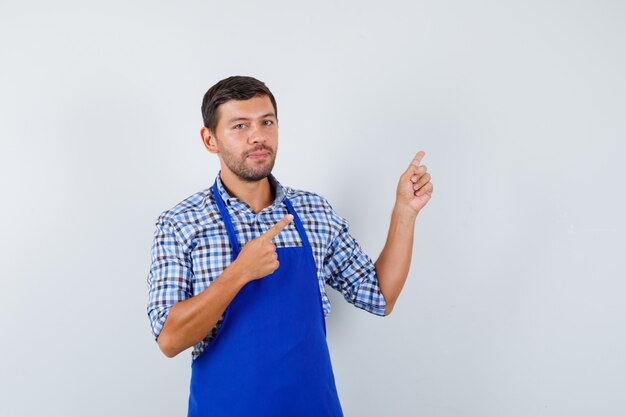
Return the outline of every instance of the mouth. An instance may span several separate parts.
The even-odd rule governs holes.
[[[270,153],[267,151],[260,151],[258,152],[254,152],[248,155],[248,158],[256,160],[264,159],[270,156]]]

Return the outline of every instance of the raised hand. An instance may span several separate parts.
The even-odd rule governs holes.
[[[433,190],[433,186],[430,181],[431,177],[425,165],[420,165],[421,161],[425,154],[425,151],[419,151],[411,162],[407,170],[401,175],[396,194],[396,206],[407,209],[416,214],[422,209],[431,198]]]

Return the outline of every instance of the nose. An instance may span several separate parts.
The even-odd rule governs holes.
[[[254,127],[250,130],[249,139],[248,137],[249,142],[253,144],[256,143],[262,143],[266,141],[267,139],[267,134],[263,131],[262,126],[259,126],[255,124],[253,125]]]

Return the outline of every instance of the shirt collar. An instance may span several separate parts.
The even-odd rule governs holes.
[[[286,196],[286,190],[275,177],[271,172],[268,176],[269,183],[271,188],[275,191],[275,199],[273,203],[268,207],[272,208],[276,207],[282,204],[283,201]],[[224,202],[228,205],[232,206],[236,206],[240,204],[244,206],[247,204],[235,197],[230,196],[230,195],[226,190],[220,178],[221,170],[219,170],[217,175],[216,180],[218,191]]]

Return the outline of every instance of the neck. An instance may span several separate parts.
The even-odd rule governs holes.
[[[228,170],[222,170],[220,174],[220,179],[225,189],[231,196],[235,197],[249,205],[255,213],[258,213],[266,207],[270,206],[273,202],[275,198],[274,192],[267,177],[257,181],[251,182],[244,181]]]

